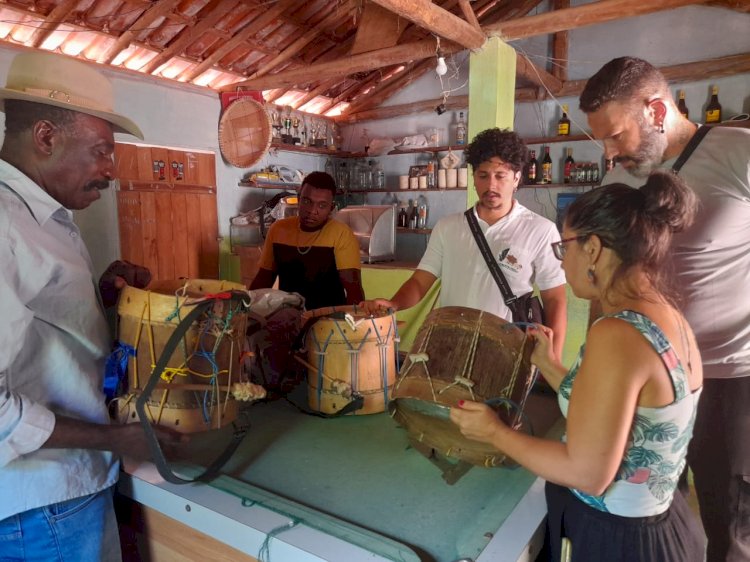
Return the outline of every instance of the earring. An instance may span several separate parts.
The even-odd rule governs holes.
[[[595,264],[593,264],[588,268],[587,273],[587,277],[589,281],[592,285],[595,285],[596,283],[595,268]]]
[[[664,134],[665,132],[663,121],[659,124],[659,133]]]

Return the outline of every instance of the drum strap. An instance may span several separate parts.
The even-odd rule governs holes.
[[[154,390],[172,355],[193,323],[205,312],[209,310],[217,300],[225,300],[228,296],[230,303],[235,301],[244,302],[247,298],[247,292],[234,291],[226,295],[218,295],[213,298],[199,302],[176,327],[166,344],[158,361],[150,377],[146,383],[136,402],[136,410],[143,428],[153,460],[161,476],[167,481],[174,484],[183,484],[197,482],[208,482],[215,478],[223,465],[228,461],[244,438],[250,426],[248,407],[241,407],[233,424],[234,429],[231,441],[212,463],[199,475],[193,479],[184,479],[178,476],[172,471],[159,443],[154,428],[149,421],[149,417],[146,411],[148,400]]]

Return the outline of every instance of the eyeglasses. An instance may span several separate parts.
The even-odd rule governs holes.
[[[557,259],[562,261],[566,252],[566,248],[565,244],[570,242],[575,241],[588,237],[584,235],[580,235],[578,236],[572,237],[560,240],[551,244],[552,249],[554,255]]]
[[[331,210],[334,204],[326,202],[318,201],[320,202],[315,202],[310,199],[306,197],[301,197],[299,201],[300,206],[308,208],[315,206],[319,211],[324,211]]]

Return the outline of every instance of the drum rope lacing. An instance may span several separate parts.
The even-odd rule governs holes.
[[[221,428],[221,421],[226,411],[230,395],[234,362],[235,341],[231,337],[234,333],[231,323],[234,316],[243,305],[239,305],[236,309],[229,309],[224,318],[209,312],[199,327],[199,337],[196,342],[196,350],[188,354],[185,338],[181,341],[184,360],[178,367],[166,367],[159,377],[168,384],[177,376],[187,377],[188,375],[209,379],[209,388],[203,392],[201,407],[204,423],[210,425],[214,406],[219,407],[221,395],[218,383],[218,376],[227,374],[225,398],[221,412],[217,419],[217,428]],[[154,327],[151,314],[152,308],[151,297],[152,293],[148,290],[146,301],[141,312],[133,348],[138,349],[144,325],[148,339],[151,371],[155,370],[157,358],[155,347]],[[176,317],[178,325],[182,320],[180,309],[205,299],[193,300],[189,302],[186,296],[189,282],[187,282],[175,292],[175,309],[166,317],[165,322],[172,322]],[[216,360],[216,353],[224,338],[230,336],[229,369],[220,369]],[[156,414],[151,411],[151,407],[146,403],[148,415],[152,423],[160,423],[170,392],[170,388],[164,388]],[[199,357],[207,361],[211,368],[211,373],[202,373],[190,368],[188,364],[192,357]],[[137,393],[131,392],[126,396],[114,399],[125,402],[119,409],[127,407]],[[133,361],[133,372],[134,388],[140,388],[137,361]],[[215,340],[212,350],[204,349],[205,339],[208,335],[214,336]]]
[[[391,317],[391,323],[384,338],[378,330],[374,318],[371,318],[372,328],[376,337],[380,360],[380,367],[383,392],[384,407],[386,407],[389,401],[388,394],[388,374],[387,353],[389,346],[388,342],[390,339],[391,334],[394,329],[395,321],[392,314]]]

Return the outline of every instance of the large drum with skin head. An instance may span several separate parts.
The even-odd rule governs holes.
[[[359,414],[371,414],[385,411],[396,379],[397,327],[395,316],[369,317],[357,312],[356,307],[342,307],[341,312],[317,319],[305,336],[308,372],[308,404],[311,409],[326,414],[336,414],[358,396],[363,397],[363,406],[352,413]],[[314,317],[316,311],[310,311]]]
[[[232,384],[241,382],[240,358],[243,351],[247,317],[244,305],[218,298],[210,309],[190,325],[171,356],[156,388],[148,399],[146,411],[151,422],[185,433],[195,432],[223,427],[235,419],[238,411],[237,403],[231,393]],[[128,286],[122,290],[118,305],[118,345],[122,355],[127,356],[127,391],[113,402],[118,420],[122,423],[138,421],[135,404],[152,373],[168,341],[182,320],[192,309],[191,305],[207,297],[234,290],[246,290],[243,285],[227,281],[199,280],[157,281],[144,290]]]
[[[437,455],[442,458],[464,461],[473,465],[491,467],[506,464],[505,456],[489,445],[466,439],[449,417],[449,408],[457,405],[460,400],[489,401],[506,423],[515,428],[521,426],[522,412],[534,379],[530,356],[534,342],[517,326],[489,313],[464,307],[445,307],[433,310],[426,318],[416,337],[410,353],[401,368],[389,408],[395,421],[406,428],[409,438],[418,450],[427,456]]]

